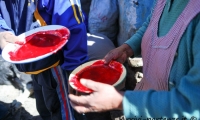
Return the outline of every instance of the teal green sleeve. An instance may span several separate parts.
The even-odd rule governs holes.
[[[176,83],[174,87],[171,87],[170,91],[155,91],[151,90],[147,91],[126,91],[123,100],[123,107],[124,113],[126,117],[131,119],[135,118],[139,119],[139,118],[143,119],[152,118],[150,119],[156,118],[160,120],[164,120],[164,118],[171,118],[171,120],[177,118],[180,120],[200,120],[200,101],[199,103],[200,97],[200,20],[200,13],[197,21],[192,21],[186,30],[181,40],[185,41],[180,44],[178,48],[185,48],[186,52],[181,52],[181,49],[179,53],[185,57],[181,59],[185,59],[189,58],[192,59],[191,63],[184,63],[189,64],[190,68],[186,71],[185,75],[181,76],[180,79],[176,80]],[[190,119],[194,117],[198,119]],[[179,67],[175,69],[180,70]],[[132,49],[135,49],[134,45]],[[183,61],[179,60],[179,63]],[[177,77],[180,74],[176,74]],[[175,78],[174,76],[170,78]],[[179,71],[176,73],[180,73]]]
[[[150,19],[150,18],[149,16],[147,20],[144,24],[143,22],[142,28],[141,26],[140,28],[130,39],[125,42],[125,44],[128,44],[132,49],[134,53],[134,56],[140,56],[141,54],[141,44],[142,38],[148,26]]]

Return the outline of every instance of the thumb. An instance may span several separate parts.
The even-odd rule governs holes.
[[[20,40],[18,37],[11,33],[9,33],[4,36],[4,37],[7,42],[11,43],[15,43],[15,42]]]
[[[0,48],[2,49],[9,43],[16,43],[14,42],[18,41],[19,38],[10,32],[6,31],[7,32],[1,32],[0,35]]]
[[[1,32],[0,35],[0,41],[3,43],[14,43],[19,40],[19,38],[13,34],[13,33],[9,31],[4,31],[6,32]]]
[[[103,83],[96,82],[92,80],[86,79],[82,79],[80,80],[81,84],[90,89],[94,91],[99,91],[99,88],[100,90]]]

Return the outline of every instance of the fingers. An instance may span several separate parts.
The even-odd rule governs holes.
[[[104,62],[105,64],[109,64],[110,61],[114,59],[114,53],[111,51],[107,54],[106,55],[104,58]]]
[[[70,102],[71,106],[79,113],[86,113],[85,107],[84,106],[80,106],[72,102]]]
[[[125,47],[127,46],[123,45],[110,51],[104,58],[104,63],[106,64],[110,64],[108,63],[112,60],[117,60],[117,61],[122,63],[125,61],[123,60],[127,58],[124,57],[128,55],[126,55],[126,51]]]
[[[87,107],[83,105],[75,104],[77,103],[70,102],[71,105],[77,112],[82,113],[95,112],[99,112],[97,110],[93,109],[91,108],[93,107]]]
[[[77,112],[82,113],[90,112],[89,109],[86,109],[86,106],[90,106],[88,105],[88,101],[83,97],[85,96],[76,96],[72,94],[69,94],[69,97],[71,101],[70,100],[71,104],[71,105]]]
[[[121,55],[122,56],[118,58],[117,61],[123,64],[126,60],[128,58],[126,53],[125,52]]]
[[[2,49],[9,43],[16,43],[14,42],[19,41],[19,38],[12,33],[8,31],[4,32],[0,32],[0,48]]]
[[[19,38],[10,32],[8,32],[4,34],[3,37],[5,40],[6,41],[10,43],[16,43],[14,42],[19,41]]]
[[[106,64],[110,64],[108,63],[112,60],[115,60],[123,64],[126,60],[127,58],[126,52],[125,51],[121,53],[118,53],[118,55],[113,55],[115,54],[111,55],[111,53],[106,55],[104,59],[104,63]],[[116,56],[117,56],[117,57],[116,58]]]
[[[83,85],[88,88],[93,90],[94,91],[99,91],[100,90],[103,83],[96,82],[88,79],[81,79],[80,81],[82,85]]]
[[[80,105],[88,105],[88,100],[87,96],[78,96],[71,94],[69,94],[69,97],[71,101],[75,104]]]
[[[96,110],[95,107],[91,106],[88,100],[90,99],[86,96],[78,96],[78,97],[71,94],[70,93],[69,97],[71,101],[70,102],[71,106],[78,112],[81,113],[94,112],[98,112],[97,108]]]

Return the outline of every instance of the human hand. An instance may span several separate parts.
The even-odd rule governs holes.
[[[2,49],[9,43],[14,43],[20,39],[12,33],[8,31],[4,31],[6,32],[0,32],[0,48]]]
[[[104,56],[104,60],[105,64],[107,64],[112,60],[116,60],[121,63],[123,64],[126,60],[127,58],[133,55],[133,52],[130,46],[126,44],[124,44],[120,46],[119,47],[114,49],[107,53],[105,57]]]
[[[87,95],[76,96],[72,94],[69,94],[69,99],[70,97],[72,107],[78,112],[80,113],[95,112],[101,112],[115,109],[122,110],[122,107],[123,93],[116,90],[113,86],[106,84],[100,83],[90,80],[81,79],[81,83],[88,88],[92,89],[93,91],[91,94]]]

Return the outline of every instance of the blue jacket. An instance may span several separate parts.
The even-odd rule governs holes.
[[[78,66],[88,60],[87,53],[87,32],[85,26],[83,22],[83,17],[82,12],[80,8],[80,3],[76,0],[40,0],[36,1],[32,0],[0,0],[0,31],[13,31],[16,36],[33,28],[30,28],[38,21],[43,21],[48,25],[62,25],[66,27],[70,30],[70,37],[68,42],[63,48],[63,50],[58,52],[58,54],[52,55],[48,57],[37,62],[30,63],[26,64],[18,64],[16,65],[19,70],[23,72],[33,72],[47,68],[54,65],[56,62],[60,61],[59,65],[61,65],[63,69],[71,71]],[[37,8],[38,12],[36,16],[36,2],[37,4]]]

